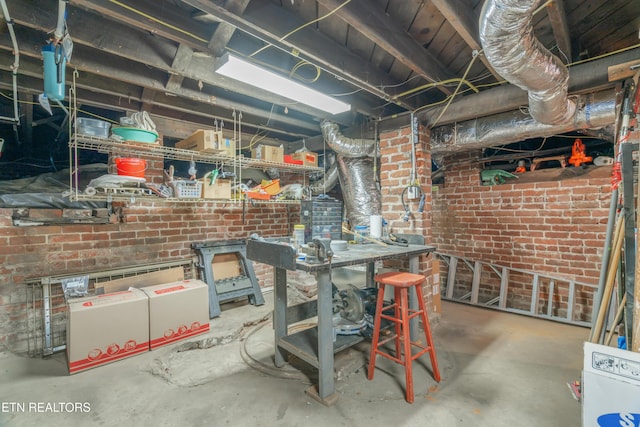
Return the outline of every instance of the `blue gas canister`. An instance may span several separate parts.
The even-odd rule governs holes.
[[[65,74],[66,58],[61,45],[48,44],[42,47],[42,52],[44,63],[44,92],[47,97],[52,100],[63,100],[65,96]]]

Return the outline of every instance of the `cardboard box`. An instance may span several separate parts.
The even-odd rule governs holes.
[[[184,271],[183,267],[176,267],[174,268],[166,269],[148,273],[97,283],[95,285],[95,290],[98,295],[111,293],[125,291],[132,287],[137,288],[182,280],[184,279]]]
[[[142,288],[148,297],[149,311],[149,324],[150,346],[151,350],[209,331],[209,313],[208,290],[207,284],[199,280],[184,280],[171,283]]]
[[[584,362],[581,392],[582,396],[582,426],[587,427],[616,426],[640,426],[640,354],[611,347],[585,342],[584,347]]]
[[[221,141],[220,142],[219,149],[223,150],[222,154],[229,155],[227,156],[235,157],[236,155],[236,145],[235,140],[223,137]]]
[[[231,199],[231,181],[227,179],[216,179],[213,185],[210,185],[210,179],[205,177],[203,180],[202,194],[202,198],[207,199]]]
[[[432,260],[432,278],[433,282],[432,293],[432,309],[434,313],[442,313],[441,302],[441,294],[440,265],[440,261],[434,256]]]
[[[241,275],[241,271],[240,260],[237,254],[233,253],[227,253],[225,254],[218,254],[213,257],[212,266],[213,275],[215,280],[220,280],[237,277]]]
[[[311,152],[300,152],[296,153],[292,153],[291,156],[293,160],[299,160],[303,161],[303,165],[317,167],[318,165],[318,157],[317,153]]]
[[[236,153],[235,141],[224,137],[222,131],[204,130],[200,129],[193,133],[191,136],[176,143],[175,147],[178,148],[203,152],[223,153],[234,157]]]
[[[284,158],[284,149],[281,147],[265,145],[259,145],[256,149],[252,150],[252,158],[257,159],[268,161],[278,162],[282,163]]]
[[[143,291],[133,288],[127,291],[70,300],[68,305],[67,328],[67,342],[66,347],[69,373],[73,374],[105,364],[148,351],[149,347],[149,313],[148,298]]]

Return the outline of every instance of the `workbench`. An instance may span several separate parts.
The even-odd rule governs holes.
[[[331,271],[336,268],[360,265],[366,265],[367,286],[372,286],[376,262],[394,259],[409,259],[409,272],[418,273],[420,255],[435,251],[435,246],[411,244],[405,247],[392,245],[384,246],[372,243],[368,244],[350,245],[346,251],[337,252],[330,262],[313,263],[297,260],[295,249],[286,243],[250,239],[247,243],[247,257],[252,260],[274,266],[274,309],[273,318],[275,337],[275,365],[282,368],[285,364],[284,351],[296,356],[318,369],[318,384],[306,391],[315,399],[326,405],[331,405],[337,401],[334,380],[334,354],[355,344],[364,338],[359,335],[337,335],[334,342]],[[286,270],[299,270],[308,272],[314,275],[317,283],[317,300],[288,307],[287,298],[287,277]],[[318,315],[317,327],[288,335],[288,325]],[[415,293],[410,296],[410,304],[414,309],[417,305]],[[411,326],[413,331],[417,326],[417,318],[415,324]]]

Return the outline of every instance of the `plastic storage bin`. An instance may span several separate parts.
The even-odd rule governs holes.
[[[76,119],[77,131],[79,134],[93,136],[103,138],[108,138],[111,124],[105,121],[99,120],[98,119],[84,118],[81,117]]]
[[[300,216],[301,220],[300,223],[305,225],[305,242],[309,242],[316,238],[329,238],[333,240],[342,240],[342,202],[334,198],[328,197],[317,197],[310,200],[305,200],[301,202]]]
[[[202,181],[195,181],[179,180],[174,182],[175,188],[178,193],[174,197],[191,199],[192,198],[201,198],[202,190]]]

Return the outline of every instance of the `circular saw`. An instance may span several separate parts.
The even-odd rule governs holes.
[[[357,288],[353,285],[349,284],[345,289],[339,291],[334,294],[334,314],[333,321],[335,333],[341,335],[351,335],[360,333],[367,325],[364,318],[365,312],[365,301],[361,290]]]

